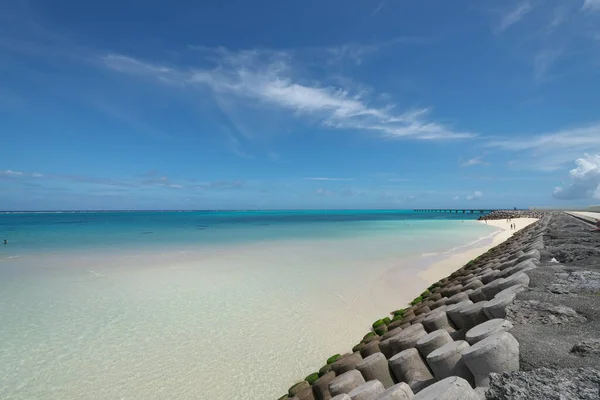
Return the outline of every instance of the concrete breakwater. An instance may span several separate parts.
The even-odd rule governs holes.
[[[581,312],[585,299],[574,300],[574,308],[537,300],[538,283],[548,284],[549,278],[558,269],[564,279],[565,267],[556,261],[561,252],[545,245],[545,240],[553,242],[553,231],[560,231],[560,226],[576,225],[579,221],[562,213],[543,213],[537,222],[518,232],[509,239],[428,288],[406,308],[393,311],[390,316],[374,322],[373,329],[349,353],[332,355],[322,368],[291,387],[281,399],[308,400],[473,399],[599,399],[600,372],[592,368],[600,358],[600,315],[589,310]],[[551,331],[557,326],[546,321],[562,321],[563,326],[586,325],[585,330],[578,326],[570,330],[574,336],[576,331],[584,333],[573,348],[586,355],[575,355],[561,343],[560,333],[548,334],[546,345],[554,349],[549,352],[566,352],[577,360],[564,364],[546,364],[544,347],[538,345],[538,325],[543,325]],[[546,366],[580,368],[580,372],[539,369]],[[598,246],[598,258],[600,262],[600,234],[591,233],[590,240]],[[598,307],[594,310],[600,310],[600,277],[597,286]],[[544,285],[538,296],[544,298],[547,289]],[[584,276],[581,281],[589,282]]]
[[[546,215],[550,215],[547,212],[535,210],[497,210],[485,215],[478,218],[478,220],[501,220],[523,218],[535,218],[537,219],[542,218]]]

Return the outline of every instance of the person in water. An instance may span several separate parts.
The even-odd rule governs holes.
[[[5,238],[3,243],[6,244],[4,245],[8,244],[7,240]]]

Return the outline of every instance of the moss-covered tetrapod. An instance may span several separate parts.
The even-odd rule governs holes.
[[[319,372],[319,376],[322,376],[326,374],[332,370],[332,366],[329,364],[326,365],[320,368]]]
[[[380,319],[376,321],[372,324],[373,329],[375,329],[380,326],[385,324],[386,323],[382,320],[384,319]]]
[[[422,297],[418,296],[420,297],[415,298],[411,303],[411,305],[415,305],[420,303],[423,300]]]
[[[311,386],[319,377],[319,373],[313,373],[309,375],[305,378],[305,382],[306,380]]]
[[[335,354],[327,359],[327,364],[331,364],[338,360],[342,356],[339,354]]]

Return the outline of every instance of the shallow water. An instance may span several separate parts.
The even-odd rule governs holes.
[[[347,351],[367,330],[370,323],[420,293],[426,285],[415,276],[421,254],[442,251],[468,243],[495,231],[487,225],[443,219],[427,220],[408,212],[358,212],[212,213],[120,213],[0,215],[0,233],[9,238],[9,245],[0,248],[0,399],[167,399],[266,399],[279,397],[294,381],[318,369],[331,353]]]

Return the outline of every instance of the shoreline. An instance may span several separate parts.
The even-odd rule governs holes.
[[[538,218],[517,218],[512,220],[516,225],[516,230],[510,230],[510,224],[504,220],[488,220],[487,224],[499,228],[500,230],[487,237],[491,237],[491,243],[483,246],[479,246],[472,248],[468,248],[464,251],[449,254],[449,256],[428,265],[426,269],[417,275],[425,281],[427,286],[438,281],[459,269],[471,260],[474,259],[509,239],[517,232],[538,221]],[[485,221],[477,221],[481,224],[485,224]],[[479,241],[484,241],[484,237]]]

